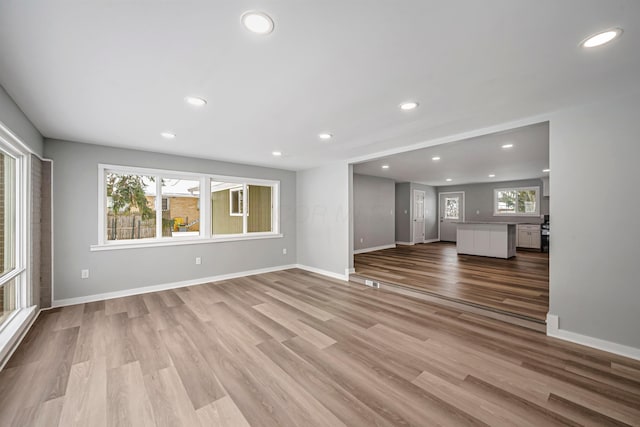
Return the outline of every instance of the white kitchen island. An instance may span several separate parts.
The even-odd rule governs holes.
[[[457,250],[458,254],[464,254],[503,258],[510,258],[516,255],[516,223],[461,222],[457,224]]]

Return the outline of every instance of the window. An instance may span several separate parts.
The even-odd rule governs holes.
[[[230,211],[230,215],[235,216],[242,216],[243,212],[243,191],[242,187],[238,187],[240,188],[230,189],[229,191]]]
[[[445,219],[449,219],[458,220],[459,218],[459,198],[457,197],[449,198],[451,197],[445,197]]]
[[[28,221],[26,206],[27,180],[25,155],[16,149],[5,136],[4,130],[0,128],[0,357],[3,356],[8,341],[24,323],[29,313],[34,313],[33,308],[28,308],[30,304],[27,287],[25,262],[28,258],[28,249],[25,244],[26,228]]]
[[[274,217],[274,196],[277,188],[276,184],[243,183],[242,184],[218,181],[212,178],[211,185],[212,216],[211,221],[212,232],[213,236],[230,235],[254,235],[275,232]],[[245,193],[249,197],[244,197]]]
[[[4,323],[16,309],[17,303],[17,298],[15,278],[10,273],[16,269],[16,246],[15,242],[16,226],[16,204],[15,185],[16,175],[15,171],[16,167],[16,159],[4,152],[0,151],[0,263],[0,326]]]
[[[233,177],[222,177],[195,173],[100,165],[101,180],[100,197],[100,226],[99,243],[91,250],[102,250],[109,246],[118,247],[129,244],[143,245],[164,243],[165,244],[208,241],[278,236],[278,197],[279,182]]]
[[[106,221],[107,226],[106,239],[111,241],[118,240],[146,239],[156,237],[156,228],[157,217],[155,208],[156,190],[156,177],[152,176],[130,173],[121,173],[114,171],[106,171],[106,194],[107,198]]]
[[[540,197],[539,187],[527,187],[523,188],[516,188],[494,189],[494,216],[539,216],[539,195]]]

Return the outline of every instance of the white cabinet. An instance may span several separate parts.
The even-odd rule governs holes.
[[[517,229],[517,247],[525,248],[540,249],[541,241],[540,229],[540,225],[534,224],[518,224]]]
[[[457,223],[457,250],[458,254],[480,255],[485,256],[503,258],[509,258],[516,255],[515,236],[515,224],[509,223]]]

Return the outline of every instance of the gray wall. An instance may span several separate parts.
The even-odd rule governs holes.
[[[551,180],[553,199],[551,203],[553,230],[550,251],[550,313],[559,316],[559,328],[640,349],[640,262],[640,216],[636,214],[640,209],[640,199],[638,195],[640,147],[640,96],[637,90],[634,95],[612,101],[557,113],[551,118],[550,135]]]
[[[412,238],[411,233],[411,210],[410,187],[410,183],[396,183],[395,190],[395,210],[396,214],[395,223],[395,238],[396,242],[402,242],[406,243],[411,242]]]
[[[431,186],[414,183],[410,183],[410,199],[414,189],[424,191],[425,195],[425,241],[436,239],[438,239],[438,229],[437,216],[438,200],[437,189]],[[410,207],[413,208],[413,203],[410,203]]]
[[[531,179],[529,180],[507,181],[498,182],[458,185],[436,187],[438,193],[444,192],[461,191],[465,191],[465,221],[507,222],[524,223],[541,223],[542,219],[538,217],[502,216],[493,216],[494,208],[494,188],[540,186],[541,215],[549,214],[549,197],[542,197],[542,183],[541,179]]]
[[[385,178],[354,174],[353,178],[354,210],[354,246],[355,250],[395,244],[395,181]]]
[[[336,163],[330,165],[298,172],[296,177],[297,191],[297,235],[298,263],[303,265],[337,274],[343,276],[350,264],[350,218],[349,207],[350,203],[349,184],[351,174],[348,163]]]
[[[296,245],[295,206],[295,172],[162,154],[46,139],[45,155],[53,159],[54,245],[54,299],[58,300],[207,277],[295,263]],[[98,163],[122,165],[267,179],[280,180],[281,228],[284,238],[117,250],[90,252],[90,245],[98,243]],[[80,269],[90,269],[90,279],[80,279]],[[195,265],[195,256],[202,257],[202,265]],[[288,254],[282,255],[282,248],[287,248]]]
[[[0,85],[0,122],[6,126],[16,135],[37,155],[42,156],[43,152],[43,139],[41,135],[28,118],[16,104],[4,89]]]

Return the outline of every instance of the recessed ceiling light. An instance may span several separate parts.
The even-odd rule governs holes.
[[[328,140],[332,138],[334,136],[330,133],[321,133],[317,136],[321,139],[324,140]]]
[[[273,156],[278,157],[282,156],[282,152],[278,151],[273,151],[272,154]]]
[[[160,135],[165,138],[167,139],[171,139],[175,138],[176,135],[174,133],[170,132],[162,132]]]
[[[503,145],[502,146],[503,149],[508,149],[513,147],[513,144],[505,144]]]
[[[550,170],[548,167],[547,169],[543,169],[542,172],[546,173],[550,172]]]
[[[489,174],[488,176],[489,178],[493,178],[497,175],[493,174]]]
[[[580,45],[586,48],[591,48],[600,46],[610,42],[621,35],[623,31],[619,28],[614,28],[591,36],[584,40]]]
[[[382,169],[389,169],[389,165],[382,165]]]
[[[185,101],[191,105],[196,106],[203,106],[207,104],[206,100],[202,98],[190,96],[186,96],[188,97],[185,97]]]
[[[244,26],[250,31],[257,34],[264,35],[268,34],[272,32],[274,28],[274,23],[271,17],[266,14],[262,12],[256,11],[246,11],[241,17],[241,21]]]
[[[450,178],[446,178],[446,182],[450,182],[453,180]]]
[[[417,102],[413,101],[409,101],[401,104],[400,105],[400,109],[406,111],[408,111],[416,109],[419,105]]]
[[[439,156],[435,156],[431,158],[433,159],[431,160],[435,161],[439,161],[441,158]]]

